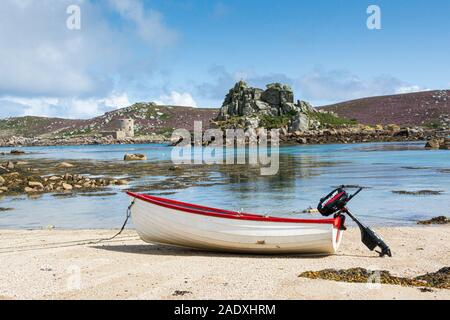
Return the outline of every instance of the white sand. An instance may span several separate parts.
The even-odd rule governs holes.
[[[0,231],[0,299],[450,299],[450,290],[438,289],[425,293],[416,288],[386,285],[352,284],[321,280],[313,280],[297,277],[302,271],[330,268],[344,268],[359,267],[388,270],[394,275],[405,276],[414,276],[428,272],[433,272],[445,266],[450,266],[450,227],[446,226],[432,227],[385,228],[377,230],[392,248],[394,258],[378,258],[377,254],[369,251],[359,242],[359,230],[352,229],[346,233],[338,255],[323,257],[281,256],[259,256],[211,253],[146,244],[139,240],[134,231],[127,231],[117,240],[103,244],[74,246],[80,240],[108,237],[114,234],[113,230],[53,231]],[[181,296],[172,296],[176,290],[191,292]]]

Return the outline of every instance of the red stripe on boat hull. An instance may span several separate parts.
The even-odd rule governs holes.
[[[131,192],[127,192],[128,195],[137,199],[163,207],[179,211],[196,214],[220,218],[269,222],[294,223],[327,224],[331,224],[336,228],[340,229],[341,223],[340,217],[329,219],[300,219],[276,217],[271,217],[253,214],[244,213],[207,207],[164,198],[147,195],[139,194]]]

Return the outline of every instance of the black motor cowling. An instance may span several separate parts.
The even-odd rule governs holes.
[[[338,212],[345,207],[348,202],[351,198],[346,191],[342,188],[337,188],[330,193],[325,197],[321,199],[319,203],[317,208],[320,213],[324,216],[329,216],[334,214]]]

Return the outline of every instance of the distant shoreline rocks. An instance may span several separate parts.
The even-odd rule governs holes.
[[[170,143],[170,139],[162,136],[138,136],[133,138],[119,139],[115,139],[112,137],[91,136],[93,137],[84,136],[82,137],[58,137],[54,138],[38,137],[33,138],[23,137],[0,138],[0,147],[21,147],[44,146],[67,146],[90,145],[105,145],[128,144],[137,144],[160,143]],[[18,153],[7,153],[3,152],[2,155],[21,155],[25,153],[18,150]]]
[[[343,144],[358,143],[381,142],[423,141],[429,141],[435,134],[434,130],[422,128],[406,128],[383,126],[347,125],[337,128],[333,128],[313,129],[305,131],[297,130],[290,133],[287,127],[280,129],[280,142],[283,144]],[[22,138],[0,139],[0,147],[9,147],[56,146],[98,145],[135,144],[163,143],[174,146],[181,142],[182,139],[174,141],[169,138],[161,139],[151,139],[147,137],[136,137],[132,139],[118,140],[106,137],[98,138],[94,137],[76,138]],[[20,151],[15,153],[7,152],[0,153],[2,155],[20,156],[27,153]],[[444,149],[444,147],[437,148],[434,144],[433,147],[427,146],[429,150]],[[450,146],[448,139],[445,145]]]

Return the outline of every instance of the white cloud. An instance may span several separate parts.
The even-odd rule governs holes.
[[[79,3],[79,1],[62,0],[57,2],[46,0],[37,1],[11,0],[2,0],[0,4],[0,75],[0,94],[30,95],[60,95],[89,94],[98,90],[103,84],[88,69],[91,63],[99,62],[98,55],[105,52],[101,49],[104,43],[105,37],[96,25],[88,32],[70,32],[66,27],[65,21],[68,17],[65,10],[70,3]],[[97,44],[100,49],[93,50]],[[89,20],[86,16],[86,24],[89,24]]]
[[[81,0],[1,0],[0,8],[0,116],[34,115],[57,116],[76,118],[94,116],[113,106],[126,106],[130,104],[128,96],[124,94],[143,78],[148,79],[154,70],[150,68],[148,61],[154,61],[153,57],[160,53],[154,51],[175,42],[177,33],[164,25],[162,15],[157,11],[144,7],[143,0],[111,0],[111,7],[104,2]],[[81,30],[69,30],[66,26],[66,21],[69,16],[66,11],[67,7],[74,4],[80,5],[81,11]],[[110,8],[118,15],[120,21],[112,27],[108,16]],[[145,62],[141,62],[145,54]]]
[[[417,85],[411,85],[409,86],[402,86],[396,89],[395,93],[400,94],[416,92],[423,91],[428,91],[432,89],[426,89],[421,87]]]
[[[168,95],[161,95],[158,100],[155,101],[155,103],[162,105],[187,106],[190,107],[197,107],[197,103],[189,93],[181,93],[174,91],[173,91]]]
[[[24,97],[4,97],[0,99],[0,104],[2,107],[0,110],[0,117],[9,117],[30,115],[33,116],[42,116],[68,118],[77,119],[90,118],[104,113],[111,110],[128,106],[131,104],[126,93],[119,94],[113,93],[105,98],[66,98],[44,97],[34,97],[30,98]]]
[[[123,108],[127,107],[131,105],[131,103],[126,93],[119,94],[115,93],[111,93],[113,94],[104,99],[98,100],[100,101],[107,105],[111,106],[115,106],[119,108]]]
[[[108,2],[111,7],[115,10],[124,18],[132,22],[135,26],[142,39],[160,46],[166,46],[171,44],[177,39],[178,35],[175,31],[166,26],[163,21],[163,17],[160,12],[150,9],[146,10],[142,1],[136,0],[109,0]]]

